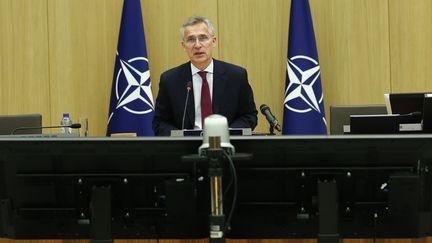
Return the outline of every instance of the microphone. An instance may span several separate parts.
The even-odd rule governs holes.
[[[81,128],[81,124],[79,123],[73,123],[75,124],[67,125],[49,126],[30,127],[19,127],[14,129],[11,133],[11,135],[15,135],[15,134],[17,131],[30,130],[44,129],[51,128],[69,128],[76,129]]]
[[[184,126],[186,113],[187,107],[189,96],[189,94],[192,88],[192,82],[190,81],[189,80],[186,84],[187,95],[186,96],[185,102],[183,115],[182,120],[182,125],[181,130],[184,130]]]
[[[267,105],[263,104],[260,107],[260,109],[261,113],[265,116],[267,120],[270,124],[273,127],[278,131],[280,132],[282,130],[277,119],[276,118],[271,112],[270,108]]]
[[[414,111],[414,112],[409,113],[406,115],[411,116],[422,116],[422,112],[418,111]]]

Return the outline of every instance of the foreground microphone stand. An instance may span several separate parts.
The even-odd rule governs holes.
[[[217,136],[208,136],[209,146],[202,155],[187,155],[182,157],[182,161],[187,162],[207,162],[208,173],[210,184],[210,197],[211,211],[209,217],[209,239],[210,243],[225,243],[225,235],[230,229],[230,222],[236,202],[237,192],[237,178],[235,173],[235,169],[231,160],[250,160],[253,156],[250,154],[240,154],[242,153],[228,155],[228,152],[221,147],[221,137]],[[225,160],[229,160],[231,163],[231,168],[233,169],[234,189],[233,201],[231,210],[227,218],[225,217],[223,205],[223,189],[222,178],[224,173],[222,164]]]
[[[225,228],[225,216],[223,210],[223,200],[222,183],[223,169],[221,164],[223,153],[223,151],[220,145],[220,137],[209,137],[209,149],[207,150],[208,166],[208,173],[210,181],[211,208],[211,212],[209,218],[210,242],[224,242]]]
[[[183,156],[182,159],[185,162],[204,162],[208,164],[207,168],[210,184],[210,197],[211,211],[209,217],[209,239],[210,243],[225,243],[226,222],[223,207],[223,198],[222,185],[223,169],[222,164],[224,153],[223,149],[220,144],[220,137],[209,137],[209,145],[204,156],[195,154]]]

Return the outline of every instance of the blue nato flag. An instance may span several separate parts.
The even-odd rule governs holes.
[[[303,135],[316,134],[326,134],[327,127],[325,118],[324,101],[320,76],[320,69],[312,19],[308,0],[291,0],[291,6],[287,61],[286,84],[284,102],[284,108],[282,134],[288,135],[289,134]]]
[[[107,137],[114,133],[135,133],[139,136],[153,136],[152,123],[154,112],[154,105],[151,87],[149,66],[148,62],[143,22],[141,10],[140,0],[124,0],[122,16],[117,49],[113,79],[107,130]]]

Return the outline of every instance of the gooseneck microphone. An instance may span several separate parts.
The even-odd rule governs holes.
[[[263,104],[260,107],[260,109],[261,113],[265,116],[267,120],[270,124],[273,127],[278,131],[280,132],[282,130],[277,119],[276,118],[271,112],[270,108],[267,105]]]
[[[49,126],[30,127],[19,127],[14,129],[11,133],[11,135],[15,135],[15,134],[17,131],[30,130],[44,129],[53,128],[69,128],[76,129],[81,128],[81,124],[79,123],[73,123],[75,124],[67,125]]]
[[[184,106],[184,110],[182,120],[182,125],[181,130],[184,130],[184,126],[186,113],[188,101],[190,92],[192,88],[192,82],[190,81],[189,80],[186,84],[186,88],[187,92]]]

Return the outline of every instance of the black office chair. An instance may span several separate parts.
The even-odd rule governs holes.
[[[370,115],[383,114],[387,114],[387,110],[385,104],[378,104],[376,105],[334,105],[330,106],[330,134],[335,135],[340,134],[344,134],[344,125],[350,125],[350,115]]]
[[[18,115],[0,115],[0,135],[11,135],[13,131],[17,128],[28,127],[42,127],[42,114],[20,114]],[[42,130],[40,128],[36,129],[30,129],[18,130],[13,134],[41,134]]]

